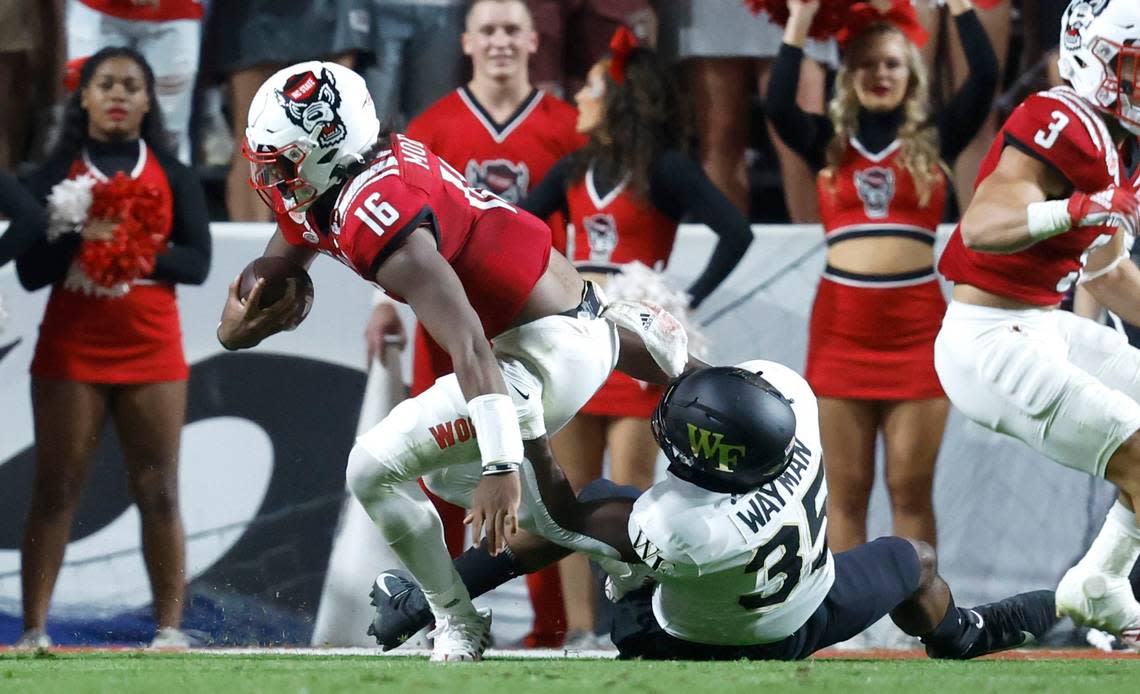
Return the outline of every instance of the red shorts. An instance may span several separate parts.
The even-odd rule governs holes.
[[[39,332],[39,337],[30,369],[32,376],[84,382],[117,384],[144,383],[187,380],[189,372],[184,356],[180,324],[173,286],[168,284],[138,284],[122,298],[102,298],[56,286],[52,291]]]
[[[908,286],[878,288],[842,284],[825,277],[821,278],[811,315],[807,355],[806,378],[818,397],[878,400],[919,400],[945,397],[934,367],[934,344],[947,306],[936,277]]]
[[[614,417],[635,417],[649,419],[663,392],[663,387],[636,380],[625,374],[615,371],[580,411],[583,414]]]

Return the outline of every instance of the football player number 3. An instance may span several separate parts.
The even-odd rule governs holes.
[[[784,602],[798,584],[803,575],[818,570],[826,564],[828,553],[826,539],[817,557],[811,561],[811,553],[820,535],[826,516],[826,509],[816,501],[824,479],[823,468],[821,464],[818,474],[802,499],[811,544],[801,556],[800,526],[793,524],[783,525],[770,540],[756,550],[752,559],[745,568],[745,573],[755,573],[766,568],[766,588],[778,578],[783,578],[779,589],[768,595],[764,595],[764,590],[743,595],[739,599],[739,605],[748,610],[757,610],[776,606]]]
[[[1049,149],[1053,147],[1057,140],[1062,130],[1069,124],[1070,120],[1069,116],[1062,112],[1054,110],[1051,114],[1052,121],[1043,129],[1037,131],[1034,137],[1035,143],[1045,149]]]
[[[381,236],[388,231],[400,216],[398,211],[389,203],[385,201],[379,202],[381,195],[374,192],[366,198],[363,204],[354,210],[354,215],[369,227],[377,236]]]

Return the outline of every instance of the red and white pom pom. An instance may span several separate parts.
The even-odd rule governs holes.
[[[708,344],[706,339],[692,320],[689,311],[690,297],[683,291],[671,286],[664,274],[655,271],[639,261],[622,264],[622,271],[610,277],[605,286],[605,293],[610,301],[624,301],[647,302],[660,306],[679,322],[688,336],[688,349],[690,353],[702,358],[706,356]]]
[[[87,218],[93,199],[93,189],[96,184],[96,178],[85,174],[74,179],[64,179],[55,185],[47,197],[47,208],[49,215],[49,223],[47,231],[48,241],[54,241],[64,234],[77,233]]]
[[[73,270],[65,280],[65,287],[81,290],[99,296],[121,296],[127,293],[133,281],[154,272],[157,253],[164,248],[170,225],[171,210],[164,203],[158,190],[120,173],[110,180],[98,183],[93,189],[93,200],[88,213],[90,218],[110,220],[116,222],[112,237],[107,241],[84,240],[73,262]]]

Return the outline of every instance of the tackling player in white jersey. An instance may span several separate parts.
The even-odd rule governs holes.
[[[807,383],[791,369],[770,361],[750,361],[735,367],[706,367],[689,372],[671,383],[653,415],[653,434],[671,462],[665,479],[637,498],[627,517],[634,554],[628,566],[602,562],[611,574],[611,597],[621,598],[612,637],[623,657],[712,660],[805,658],[819,649],[852,638],[888,613],[904,632],[920,637],[932,658],[968,658],[1025,645],[1055,624],[1053,592],[1035,591],[971,609],[956,608],[946,582],[937,573],[935,550],[925,543],[887,536],[834,556],[826,547],[826,482],[821,459],[816,398]],[[511,551],[492,558],[485,548],[474,548],[456,560],[456,568],[473,596],[558,557],[557,549],[525,536],[514,536]],[[370,631],[386,649],[397,645],[431,620],[415,587],[398,571],[382,572],[372,594],[378,610]],[[614,495],[615,485],[601,480],[577,499]]]

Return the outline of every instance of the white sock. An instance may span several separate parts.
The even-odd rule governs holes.
[[[420,586],[433,613],[437,617],[449,614],[473,612],[473,608],[468,591],[455,569],[442,537],[442,527],[439,528],[438,541],[433,537],[413,533],[389,544]]]
[[[1117,500],[1108,512],[1104,525],[1080,563],[1091,566],[1102,572],[1116,576],[1127,577],[1140,555],[1140,530],[1137,526],[1135,513]]]

